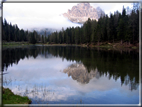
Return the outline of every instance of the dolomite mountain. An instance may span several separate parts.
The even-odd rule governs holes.
[[[98,20],[99,19],[101,15],[105,15],[104,11],[101,11],[103,10],[99,7],[96,8],[96,9],[92,7],[89,3],[80,3],[78,4],[76,5],[78,6],[73,6],[71,10],[69,9],[68,8],[68,12],[63,14],[63,16],[67,18],[71,21],[77,23],[83,23],[88,20],[88,18],[92,19],[96,20],[94,19]]]

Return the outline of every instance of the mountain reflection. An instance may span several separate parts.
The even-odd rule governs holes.
[[[99,78],[99,74],[96,68],[94,72],[94,70],[91,70],[89,73],[83,64],[73,64],[71,65],[66,69],[63,70],[63,72],[69,74],[67,75],[72,77],[72,79],[76,80],[81,83],[84,84],[90,83],[89,82],[90,80],[95,77],[98,78]]]
[[[79,68],[77,70],[77,65],[71,65],[70,68],[64,69],[64,73],[66,73],[74,79],[81,83],[85,84],[89,82],[92,78],[107,75],[108,79],[112,78],[116,80],[120,78],[121,82],[121,84],[129,85],[130,86],[130,90],[134,90],[137,89],[139,81],[139,53],[134,51],[125,51],[121,52],[112,50],[108,51],[109,50],[100,50],[87,48],[79,47],[67,46],[69,47],[59,46],[47,46],[49,47],[43,46],[24,46],[26,47],[7,48],[3,48],[2,53],[2,71],[6,71],[10,65],[17,64],[20,60],[21,59],[28,58],[30,57],[37,58],[38,54],[45,58],[57,57],[61,57],[64,61],[65,58],[68,61],[75,61],[78,63],[83,63],[78,65]]]

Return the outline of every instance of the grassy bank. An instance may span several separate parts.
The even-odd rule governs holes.
[[[33,45],[27,42],[2,42],[2,46],[5,47],[16,46],[29,45]]]
[[[23,97],[19,95],[15,95],[9,88],[2,88],[2,100],[3,104],[30,104],[31,102],[31,101],[28,97],[24,96]]]

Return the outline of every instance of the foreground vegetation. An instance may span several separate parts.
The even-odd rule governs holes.
[[[30,104],[31,102],[31,100],[26,96],[22,96],[24,97],[17,95],[16,95],[8,88],[2,88],[2,100],[3,104]]]

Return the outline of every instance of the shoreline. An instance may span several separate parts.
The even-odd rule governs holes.
[[[99,48],[112,49],[116,50],[131,49],[139,49],[139,43],[135,44],[136,45],[130,44],[129,45],[125,42],[122,44],[118,42],[113,43],[105,42],[100,42],[99,46],[98,44],[92,44],[94,43],[88,44],[64,44],[66,43],[62,44],[58,44],[50,43],[51,44],[47,43],[43,44],[44,43],[39,43],[33,44],[26,42],[4,42],[3,44],[2,42],[2,47],[8,47],[19,46],[34,45],[50,46],[78,46],[92,48]]]
[[[93,47],[98,48],[104,48],[109,49],[107,48],[112,49],[119,49],[117,50],[122,49],[139,49],[139,43],[138,43],[135,45],[132,44],[128,45],[125,43],[121,44],[117,42],[115,43],[111,43],[103,42],[105,43],[100,43],[100,45],[96,44],[88,44],[90,45],[86,44],[48,44],[50,43],[42,44],[38,43],[34,45],[36,45],[51,46],[79,46],[84,47],[95,48]]]
[[[14,94],[9,88],[6,88],[2,87],[2,103],[5,104],[31,104],[32,101],[26,96],[22,96]]]

